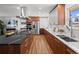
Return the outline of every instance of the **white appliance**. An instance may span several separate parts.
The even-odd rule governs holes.
[[[33,26],[32,31],[33,29],[33,34],[39,34],[39,21],[35,22],[34,20],[32,24]]]

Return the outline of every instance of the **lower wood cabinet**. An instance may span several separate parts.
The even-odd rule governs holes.
[[[20,52],[20,45],[18,44],[13,45],[15,44],[13,44],[8,45],[9,48],[8,49],[8,54],[19,54]]]
[[[33,38],[32,37],[34,36],[30,35],[29,34],[28,38],[24,38],[26,39],[20,44],[0,44],[0,54],[26,54],[24,53],[28,54],[29,52],[32,41]]]
[[[78,54],[76,52],[71,49],[67,46],[66,47],[66,54]]]
[[[8,47],[9,49],[8,44],[0,44],[0,54],[7,54],[8,52]]]
[[[31,34],[28,39],[21,45],[21,53],[27,53],[28,55],[29,52],[32,41],[33,37]]]
[[[47,39],[47,41],[53,52],[53,53],[58,54],[74,54],[75,53],[76,55],[76,52],[75,52],[67,46],[62,42],[59,40],[54,36],[50,33],[48,31],[44,30],[44,34]]]
[[[44,29],[42,28],[40,28],[40,34],[44,34]]]

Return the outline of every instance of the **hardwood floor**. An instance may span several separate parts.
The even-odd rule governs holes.
[[[33,41],[30,48],[29,54],[49,54],[53,53],[51,49],[48,44],[44,35],[33,35]]]

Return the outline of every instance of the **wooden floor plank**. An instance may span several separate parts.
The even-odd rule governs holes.
[[[32,44],[30,48],[29,54],[48,54],[52,53],[52,51],[48,44],[44,35],[33,35],[33,40]]]

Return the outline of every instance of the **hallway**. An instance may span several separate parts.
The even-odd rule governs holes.
[[[33,40],[32,44],[30,48],[29,54],[51,54],[52,52],[51,48],[49,46],[44,35],[33,35]]]

